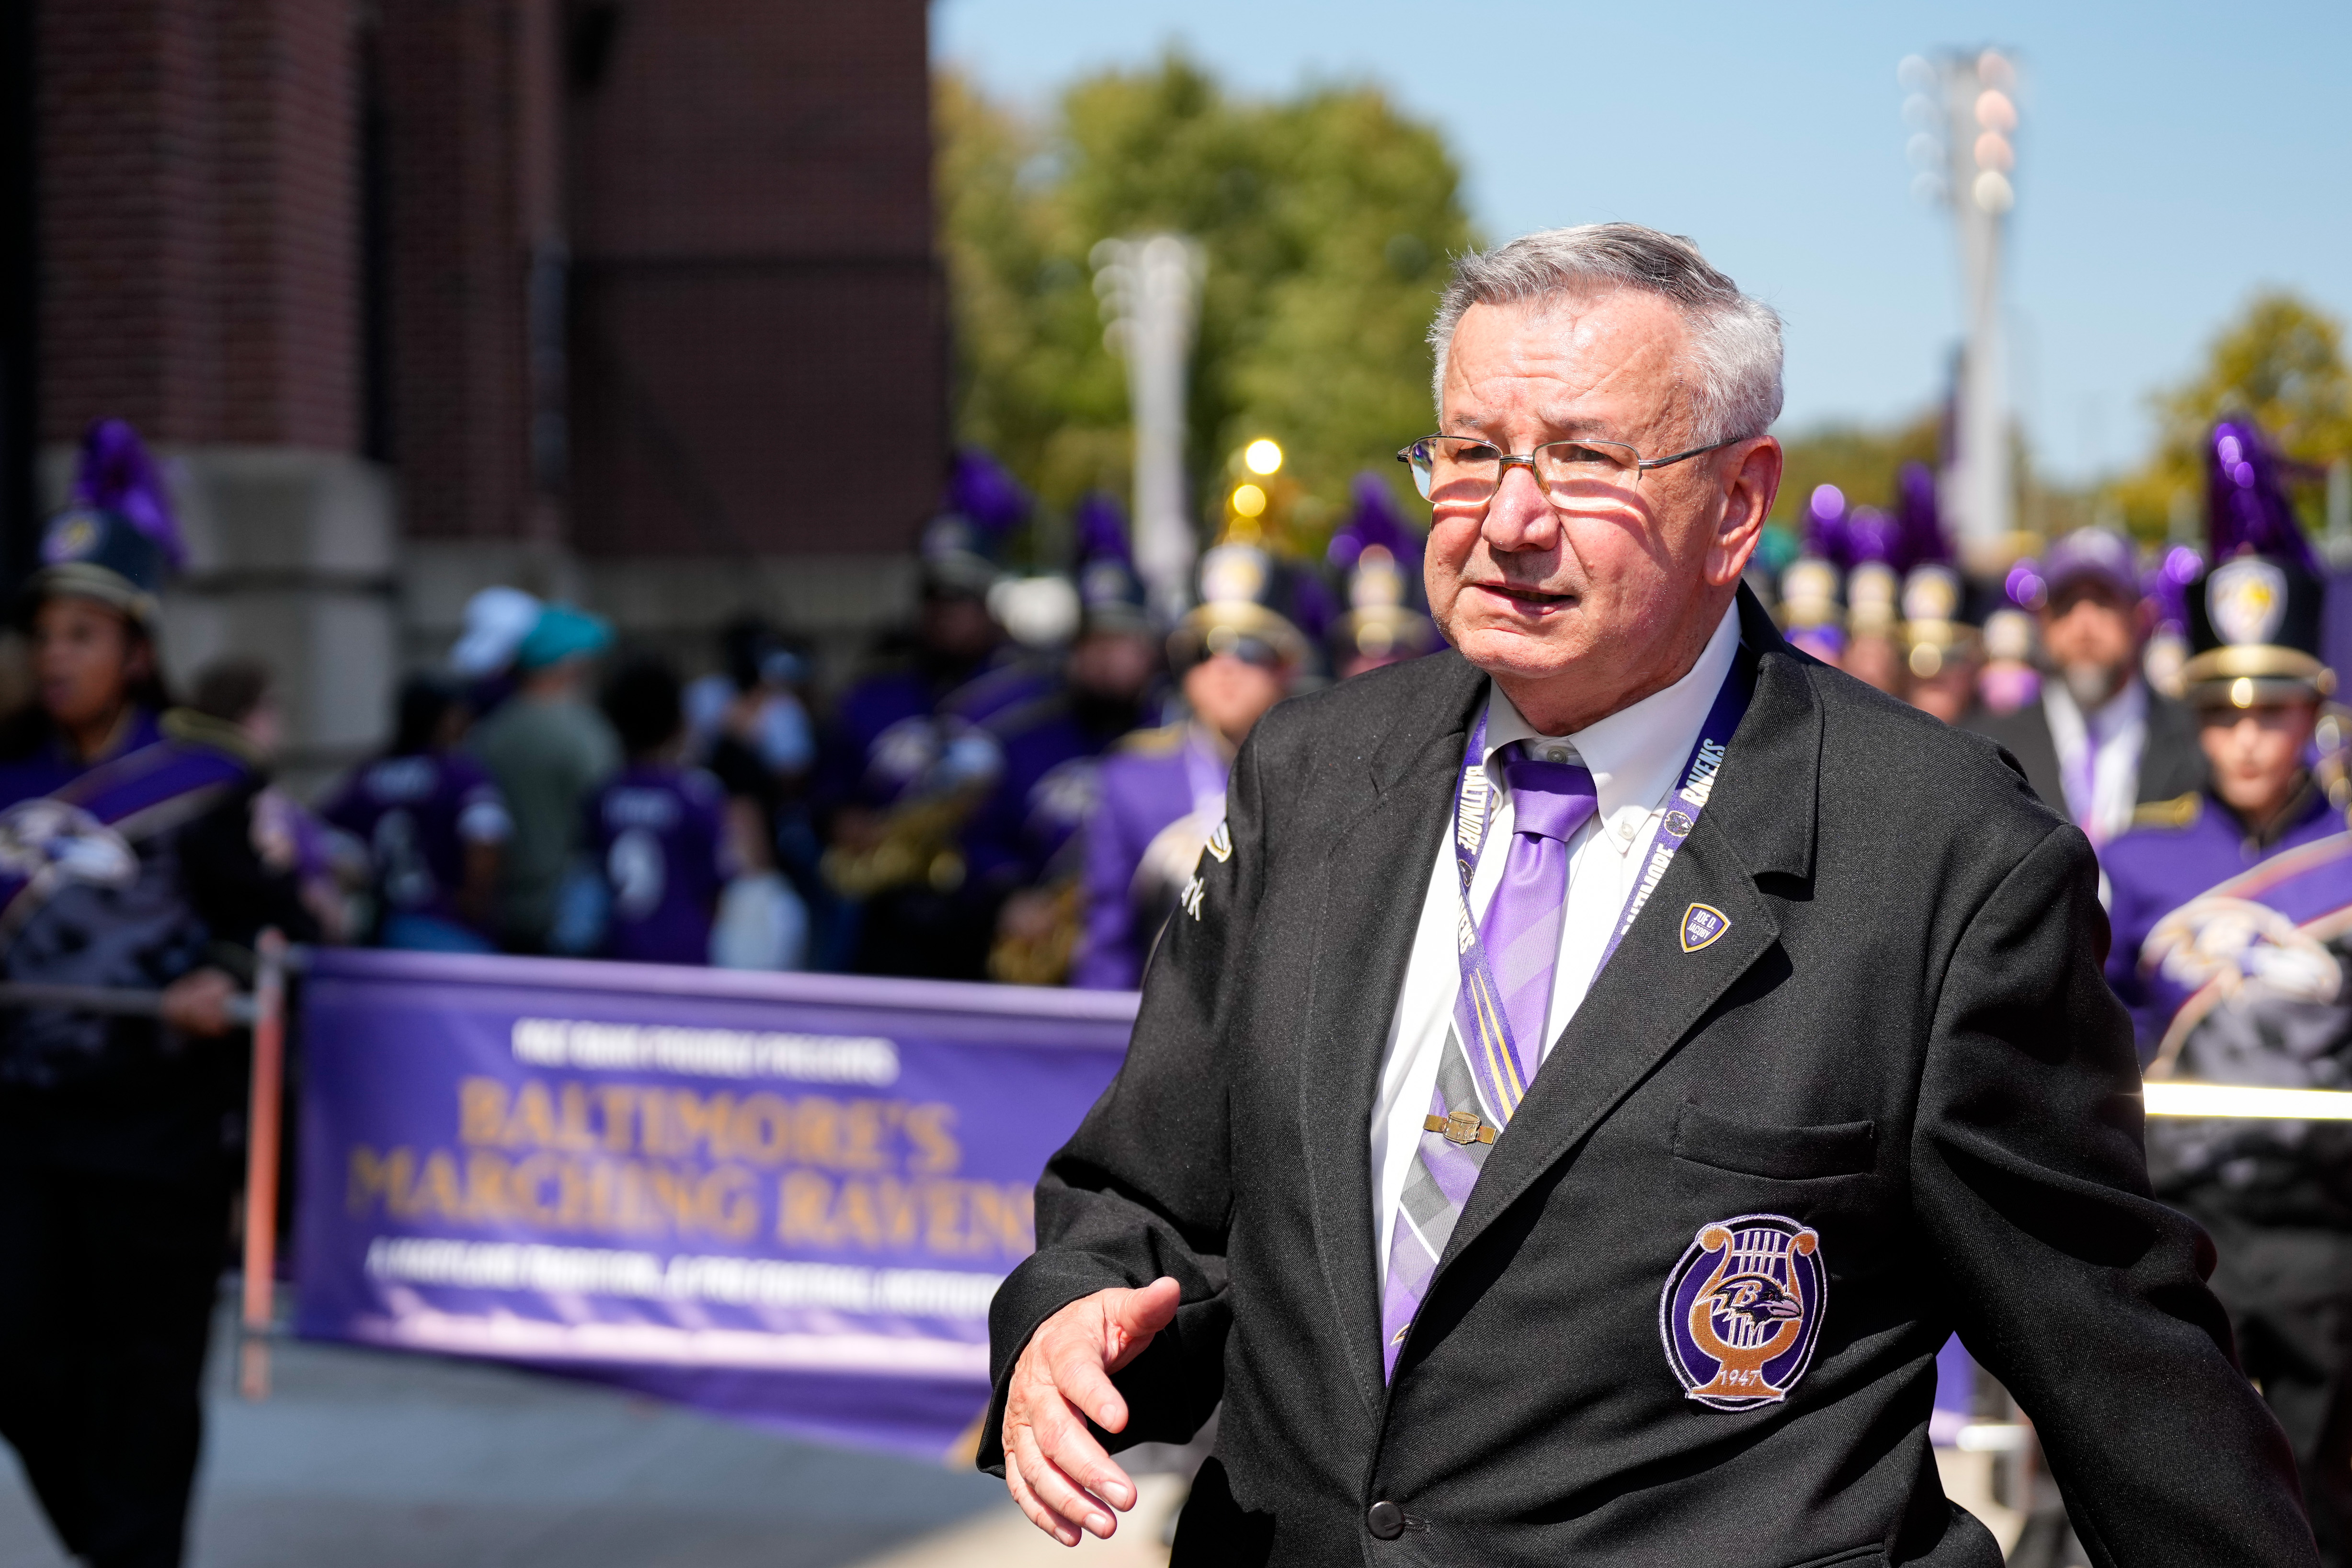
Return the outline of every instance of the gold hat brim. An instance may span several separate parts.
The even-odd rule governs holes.
[[[2315,657],[2297,649],[2272,645],[2237,645],[2212,648],[2186,661],[2180,675],[2189,700],[2207,704],[2231,705],[2231,690],[2240,680],[2251,681],[2252,692],[2276,701],[2332,695],[2336,684],[2335,672]]]
[[[1246,600],[1206,603],[1186,614],[1168,639],[1170,662],[1181,670],[1214,650],[1218,632],[1256,638],[1274,647],[1289,665],[1304,664],[1307,650],[1306,637],[1289,620],[1264,606]]]
[[[84,562],[70,562],[43,567],[27,581],[25,591],[26,614],[48,598],[79,597],[100,603],[121,612],[142,626],[153,626],[160,614],[160,602],[156,595],[140,588],[128,578],[110,569]]]

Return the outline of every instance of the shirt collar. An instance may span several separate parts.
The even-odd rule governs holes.
[[[2059,721],[2081,731],[2095,744],[2103,745],[2124,733],[2130,726],[2145,721],[2147,705],[2147,687],[2137,674],[2126,680],[2117,693],[2096,710],[2084,710],[2060,679],[2050,679],[2044,686],[2045,707],[2064,716]]]
[[[1594,777],[1599,818],[1615,833],[1621,852],[1641,823],[1668,795],[1732,666],[1739,641],[1738,605],[1729,606],[1692,668],[1675,683],[1566,737],[1545,737],[1529,723],[1498,686],[1490,686],[1484,763],[1491,782],[1499,789],[1503,783],[1495,755],[1501,747],[1520,740],[1563,742]]]

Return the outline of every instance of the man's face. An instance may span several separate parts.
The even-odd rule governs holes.
[[[1228,654],[1218,654],[1203,658],[1186,672],[1182,683],[1184,696],[1197,719],[1237,747],[1257,721],[1286,695],[1288,673]]]
[[[2316,725],[2316,704],[2305,700],[2238,708],[2212,708],[2200,714],[2200,742],[2211,765],[2215,793],[2241,815],[2257,822],[2266,818],[2284,805],[2302,770],[2305,752]]]
[[[1779,444],[1765,437],[1643,475],[1636,489],[1548,498],[1527,468],[1510,467],[1489,499],[1435,492],[1425,577],[1433,617],[1470,661],[1531,694],[1549,687],[1563,699],[1556,710],[1591,721],[1679,677],[1712,629],[1743,570],[1780,481]],[[1680,379],[1687,333],[1671,302],[1643,291],[1621,290],[1539,307],[1475,305],[1464,314],[1450,347],[1442,396],[1441,434],[1478,437],[1517,454],[1554,440],[1581,437],[1632,445],[1647,459],[1696,445]]]
[[[40,605],[32,629],[32,662],[41,704],[58,725],[71,731],[108,718],[124,700],[129,684],[146,674],[149,658],[144,643],[133,636],[123,615],[91,599],[60,595]]]
[[[1156,643],[1141,634],[1098,630],[1082,636],[1071,649],[1066,663],[1066,675],[1072,686],[1088,695],[1130,702],[1139,698],[1149,686],[1157,667]]]
[[[927,597],[922,605],[919,634],[925,647],[947,658],[968,661],[982,658],[994,647],[1000,634],[983,599],[970,595],[943,594]]]
[[[2042,612],[2042,635],[2048,655],[2077,700],[2095,703],[2114,695],[2128,677],[2141,644],[2137,595],[2126,595],[2118,586],[2093,577],[2071,584],[2055,595]]]

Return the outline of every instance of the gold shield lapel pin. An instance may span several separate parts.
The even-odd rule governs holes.
[[[1714,943],[1728,930],[1731,922],[1723,912],[1710,905],[1694,902],[1687,908],[1681,925],[1680,937],[1683,952],[1696,952]]]

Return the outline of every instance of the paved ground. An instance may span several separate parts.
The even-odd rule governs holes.
[[[242,1405],[226,1391],[227,1354],[215,1355],[206,1460],[194,1530],[194,1568],[829,1568],[887,1558],[895,1568],[1033,1562],[1034,1552],[995,1480],[901,1460],[800,1445],[605,1390],[484,1365],[286,1343],[277,1348],[275,1395],[264,1405]],[[0,1464],[0,1566],[68,1568],[13,1464]],[[1072,1561],[1038,1536],[1046,1561]],[[1105,1550],[1099,1563],[1145,1560]]]

